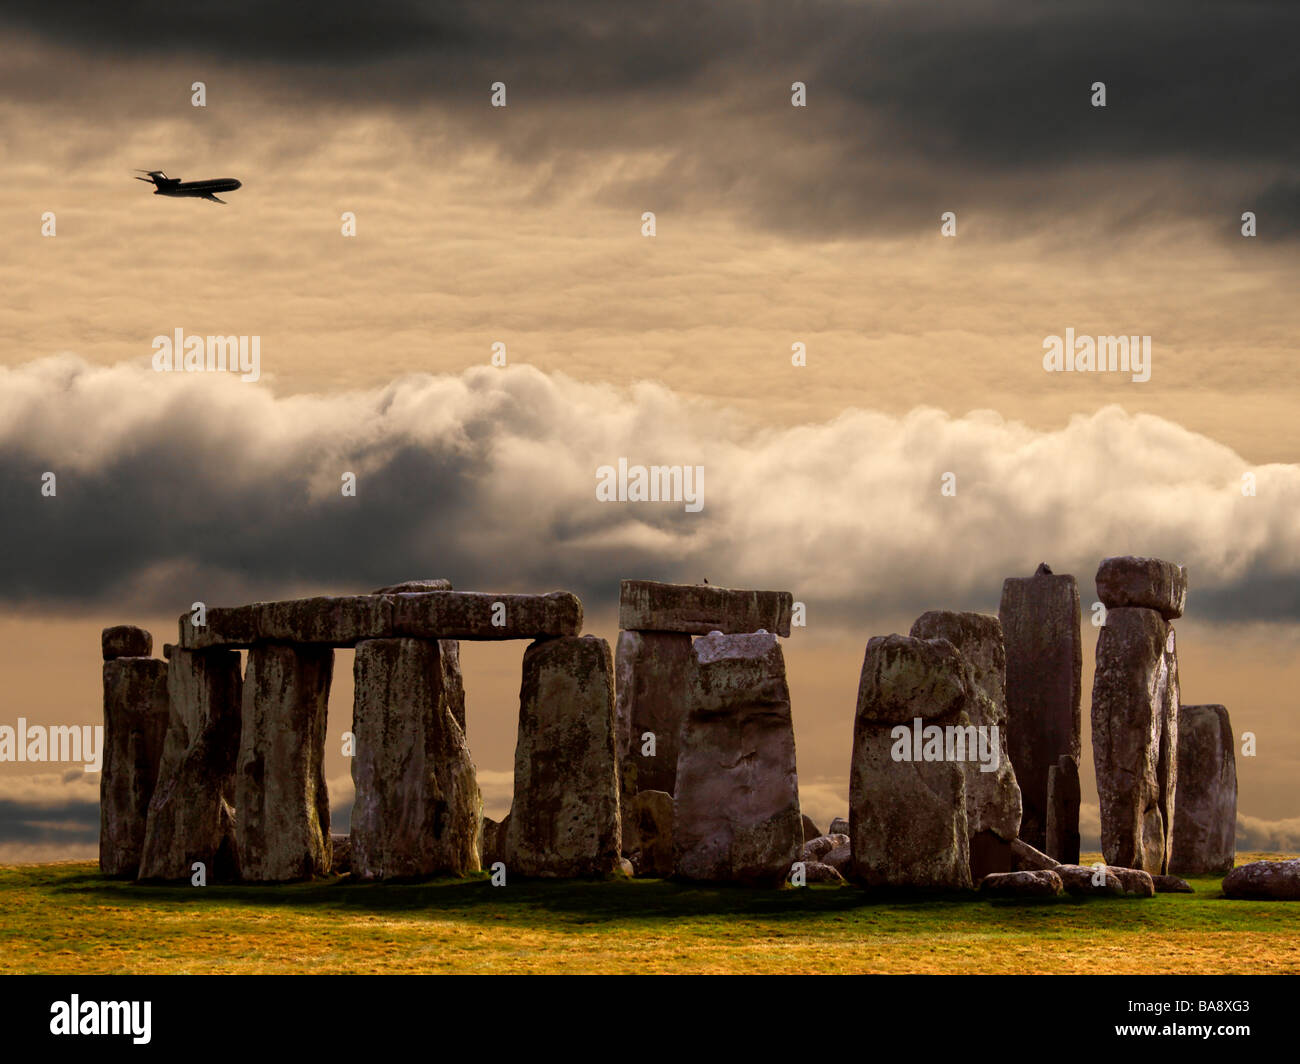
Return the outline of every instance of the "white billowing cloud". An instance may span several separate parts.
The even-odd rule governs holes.
[[[621,577],[645,576],[737,586],[787,588],[829,617],[871,606],[993,606],[1003,576],[1031,573],[1039,560],[1078,575],[1086,603],[1098,559],[1116,553],[1152,554],[1189,565],[1193,593],[1228,614],[1249,616],[1259,581],[1290,584],[1300,578],[1300,466],[1250,465],[1228,447],[1163,419],[1110,406],[1043,432],[984,410],[957,417],[925,407],[899,417],[856,407],[825,423],[761,428],[723,405],[679,396],[663,384],[643,383],[621,390],[523,366],[403,377],[380,389],[278,398],[268,384],[241,384],[234,375],[157,373],[144,360],[99,369],[66,355],[0,370],[0,475],[14,506],[0,536],[23,598],[134,597],[160,571],[253,588],[263,599],[301,586],[324,588],[390,577],[449,575],[462,587],[504,590],[569,587],[607,602]],[[597,468],[628,464],[703,466],[704,508],[688,513],[683,502],[601,502],[596,498]],[[41,470],[64,472],[57,500],[39,497]],[[358,474],[357,499],[340,498],[343,471]],[[101,553],[106,534],[115,545],[110,575]],[[1256,477],[1256,495],[1241,493],[1246,472]],[[947,473],[954,474],[955,495],[941,491]]]

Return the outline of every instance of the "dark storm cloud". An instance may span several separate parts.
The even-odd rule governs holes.
[[[41,36],[96,53],[109,48],[140,64],[185,53],[232,63],[243,77],[289,80],[321,106],[435,106],[465,121],[465,137],[493,139],[504,152],[563,171],[584,165],[580,153],[653,148],[667,160],[661,169],[606,190],[610,196],[655,195],[657,203],[723,203],[769,227],[807,236],[912,230],[952,208],[1002,230],[1040,227],[1099,206],[1105,227],[1118,231],[1195,214],[1233,238],[1241,210],[1259,211],[1261,240],[1296,235],[1300,148],[1294,99],[1300,79],[1300,6],[1292,2],[1045,0],[884,3],[727,0],[708,4],[674,2],[632,7],[591,0],[555,5],[480,3],[316,3],[303,12],[242,2],[195,14],[167,2],[117,7],[85,3],[10,4],[0,17]],[[511,120],[485,123],[488,86],[500,78],[510,87]],[[789,107],[789,84],[796,79],[808,84],[809,108]],[[1094,81],[1106,82],[1107,108],[1089,105]]]
[[[1293,465],[1261,466],[1254,498],[1239,492],[1244,461],[1229,449],[1167,421],[1108,407],[1052,433],[976,415],[958,418],[923,408],[900,418],[850,409],[826,423],[758,432],[716,408],[647,384],[622,392],[523,367],[470,369],[458,376],[412,375],[376,391],[285,398],[227,377],[153,372],[147,363],[97,368],[63,357],[0,371],[0,466],[0,604],[53,611],[184,612],[194,600],[221,605],[297,594],[356,593],[401,580],[445,576],[461,589],[505,592],[572,589],[594,610],[613,606],[623,577],[790,589],[821,626],[859,625],[873,616],[948,607],[996,611],[1003,576],[1031,574],[1039,560],[1076,575],[1086,605],[1099,558],[1126,553],[1164,556],[1190,566],[1192,617],[1200,621],[1300,620],[1299,469]],[[627,463],[703,466],[703,509],[688,513],[683,502],[598,501],[597,468]],[[957,469],[962,487],[951,499],[937,490],[945,470]],[[341,495],[343,472],[357,474],[356,498]],[[44,472],[56,473],[57,494],[41,495]]]

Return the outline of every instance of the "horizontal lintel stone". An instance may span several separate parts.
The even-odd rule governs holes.
[[[619,625],[623,631],[663,631],[705,636],[715,631],[725,634],[746,634],[763,630],[784,637],[790,636],[793,595],[789,592],[744,590],[717,587],[709,584],[689,585],[625,579],[621,583]]]

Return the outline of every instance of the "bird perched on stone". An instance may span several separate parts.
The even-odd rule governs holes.
[[[1046,563],[1040,563],[1034,575],[1053,575],[1053,572],[1050,566]]]

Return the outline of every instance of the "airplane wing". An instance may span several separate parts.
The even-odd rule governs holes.
[[[212,201],[221,204],[226,204],[226,201],[220,199],[216,196],[210,193],[206,193],[201,197]]]

